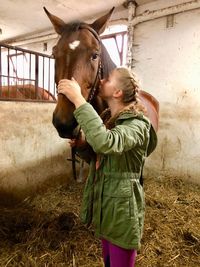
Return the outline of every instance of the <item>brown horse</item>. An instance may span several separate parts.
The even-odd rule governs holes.
[[[30,84],[26,84],[22,85],[18,85],[2,86],[0,88],[0,97],[4,99],[11,99],[16,100],[14,99],[23,100],[42,100],[47,101],[45,100],[52,101],[56,101],[56,99],[54,95],[52,94],[47,90],[43,88],[39,87],[36,88],[34,85]]]
[[[111,60],[105,48],[102,44],[99,35],[104,31],[108,21],[114,9],[113,7],[109,13],[96,20],[91,24],[87,24],[83,22],[77,22],[66,24],[59,18],[51,14],[44,8],[47,15],[51,21],[56,31],[61,36],[57,44],[53,49],[53,55],[55,59],[55,80],[57,85],[60,79],[70,79],[73,77],[77,80],[81,87],[82,93],[85,98],[89,100],[98,113],[102,112],[105,108],[105,104],[101,100],[95,92],[95,90],[98,86],[99,80],[107,76],[109,72],[115,68],[115,64]],[[57,105],[53,114],[53,123],[58,132],[59,136],[65,138],[74,138],[76,135],[76,130],[77,123],[73,116],[74,106],[66,97],[59,93]],[[158,108],[159,106],[157,100],[152,96],[144,91],[139,91],[139,97],[145,105],[147,109],[149,117],[155,130],[158,128]],[[102,70],[103,72],[103,76],[99,77]]]

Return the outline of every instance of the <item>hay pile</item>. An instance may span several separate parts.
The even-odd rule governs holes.
[[[50,187],[33,198],[28,198],[14,208],[0,207],[0,266],[19,266],[42,267],[46,266],[51,267],[63,266],[74,267],[97,267],[102,266],[101,253],[101,249],[99,240],[95,239],[92,227],[88,229],[81,224],[78,216],[81,200],[83,185],[72,182],[70,186],[58,186]],[[146,212],[146,221],[142,248],[137,257],[137,267],[163,267],[167,266],[188,267],[196,267],[200,265],[200,189],[197,185],[187,184],[178,179],[161,177],[156,180],[152,179],[145,181],[146,201],[147,205]]]
[[[147,181],[145,188],[146,196],[146,218],[142,249],[137,260],[137,266],[146,267],[173,267],[195,267],[200,266],[200,187],[196,185],[188,184],[178,179],[161,177],[160,179]]]

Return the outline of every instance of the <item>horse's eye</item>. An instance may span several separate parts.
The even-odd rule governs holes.
[[[98,53],[94,53],[91,58],[92,60],[96,60],[98,57]]]

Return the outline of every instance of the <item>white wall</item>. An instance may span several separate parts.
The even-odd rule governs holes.
[[[200,183],[200,8],[182,13],[176,14],[174,18],[175,22],[174,26],[170,28],[166,28],[166,17],[161,18],[145,22],[137,25],[135,29],[134,40],[136,45],[134,49],[135,69],[141,78],[144,89],[156,96],[160,103],[160,125],[158,134],[159,140],[159,144],[157,150],[147,162],[149,169],[153,169],[157,175],[165,174],[183,177]],[[164,7],[160,4],[165,3],[169,1],[157,1],[150,5],[146,5],[146,9],[158,9],[157,2],[160,2],[159,8]],[[182,2],[187,1],[173,1],[173,5]]]
[[[67,141],[59,137],[56,130],[51,123],[52,117],[52,113],[56,104],[48,103],[18,102],[14,102],[0,101],[0,119],[1,123],[0,130],[0,193],[3,190],[19,194],[23,193],[25,195],[35,190],[47,181],[51,183],[59,182],[61,180],[65,180],[67,182],[71,176],[71,166],[67,159],[69,155],[69,147]]]

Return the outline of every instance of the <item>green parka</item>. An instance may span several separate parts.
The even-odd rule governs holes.
[[[81,127],[86,137],[87,142],[90,144],[94,151],[98,155],[99,163],[98,170],[95,165],[96,163],[94,159],[90,163],[89,174],[85,186],[81,214],[82,222],[88,224],[92,221],[94,225],[96,235],[109,241],[114,244],[126,249],[139,249],[143,229],[145,204],[143,187],[141,185],[139,180],[142,166],[146,155],[150,137],[150,131],[151,125],[148,119],[141,113],[136,114],[131,111],[126,111],[119,115],[115,122],[115,127],[110,130],[107,130],[100,117],[89,103],[85,103],[73,112],[78,123]]]

